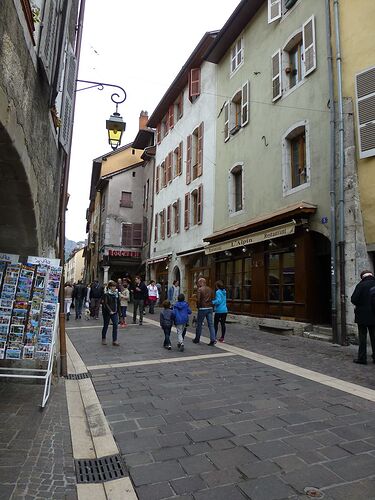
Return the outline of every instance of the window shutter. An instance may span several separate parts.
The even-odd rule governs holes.
[[[166,187],[166,171],[165,162],[163,162],[161,166],[161,182],[160,180],[161,189],[165,187]]]
[[[360,147],[359,156],[361,158],[365,158],[375,156],[375,66],[369,69],[356,75],[357,118],[359,142]]]
[[[178,102],[178,106],[177,104],[178,110],[178,119],[182,118],[183,114],[183,92],[179,95]]]
[[[171,106],[170,104],[168,115],[169,127],[171,130],[174,126],[174,104],[173,104]]]
[[[141,247],[142,245],[142,224],[138,223],[134,223],[136,224],[132,224],[132,246],[135,247]]]
[[[272,59],[272,86],[273,92],[272,97],[273,95],[272,101],[275,101],[280,98],[282,94],[281,83],[281,50],[279,49],[273,54]]]
[[[192,153],[192,136],[188,134],[187,139],[187,151],[186,170],[186,184],[190,184],[191,180],[191,173]]]
[[[160,122],[157,126],[157,144],[160,144],[161,142],[161,124]]]
[[[178,233],[180,232],[180,199],[178,199],[176,203],[176,213],[175,228],[175,232]]]
[[[203,216],[203,184],[200,184],[198,188],[197,203],[197,224],[202,224]]]
[[[156,169],[156,179],[155,183],[156,187],[156,191],[157,195],[159,193],[160,185],[160,166],[157,166]]]
[[[203,122],[199,125],[198,130],[198,157],[197,172],[197,176],[201,176],[203,171],[203,142],[204,144],[203,138],[204,128],[204,124]]]
[[[241,107],[241,126],[245,126],[248,123],[249,119],[249,101],[250,103],[249,94],[249,81],[248,81],[242,86]]]
[[[229,102],[226,102],[224,105],[224,139],[225,141],[229,139],[229,106],[230,106]]]
[[[310,19],[303,24],[303,36],[304,58],[305,76],[306,76],[316,69],[316,53],[315,30],[315,19],[313,15]]]
[[[161,237],[164,241],[165,237],[165,209],[163,209],[163,211],[161,213]]]
[[[76,71],[77,65],[75,56],[71,45],[69,45],[66,57],[66,61],[64,79],[64,85],[61,111],[61,123],[59,131],[59,141],[66,153],[69,153],[72,134],[73,122],[73,105],[76,82]]]
[[[54,58],[55,44],[57,36],[57,11],[56,0],[45,1],[42,26],[39,45],[38,54],[42,63],[49,83],[52,83]]]
[[[164,163],[165,167],[165,181],[164,186],[166,186],[169,182],[169,171],[170,173],[169,166],[169,154],[168,154],[165,159]]]
[[[188,230],[190,225],[190,193],[186,193],[185,196],[184,218],[184,226],[185,230]]]
[[[156,243],[158,240],[158,214],[155,214],[155,220],[154,237],[154,242]]]
[[[171,212],[172,206],[170,205],[168,205],[167,210],[167,237],[170,237],[171,235]]]
[[[173,152],[170,152],[168,155],[168,180],[170,184],[172,181],[172,176],[173,158]]]
[[[183,144],[182,140],[179,144],[178,148],[177,165],[177,175],[181,175],[182,173],[182,160],[183,148]]]
[[[281,13],[282,15],[281,8],[281,0],[268,0],[268,22],[269,24],[281,18]]]
[[[122,227],[122,238],[121,245],[127,247],[133,246],[132,245],[132,225],[130,224],[123,224]]]
[[[191,101],[193,97],[196,97],[200,95],[200,86],[201,88],[200,79],[200,68],[195,68],[190,70],[189,77],[189,98]]]

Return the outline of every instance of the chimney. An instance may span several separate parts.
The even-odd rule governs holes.
[[[139,117],[139,130],[144,129],[147,127],[148,118],[148,112],[142,110]]]

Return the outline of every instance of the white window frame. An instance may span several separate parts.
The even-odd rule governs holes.
[[[232,46],[230,50],[230,76],[233,76],[243,64],[244,62],[244,38],[242,34],[241,36],[237,38],[235,42]],[[238,42],[241,42],[241,47],[239,51],[237,47]],[[241,59],[239,63],[237,61],[238,58],[238,54],[240,54]],[[235,66],[232,70],[232,62],[235,61]],[[233,49],[235,49],[235,53],[234,56],[232,55]]]
[[[291,7],[287,9],[285,5],[286,0],[268,0],[268,24],[272,24],[274,22],[278,20],[282,21],[284,17],[288,15],[290,11],[294,9],[297,4],[300,3],[300,0],[297,0],[295,4]],[[277,11],[273,13],[272,10],[274,6],[277,6]]]
[[[281,145],[282,147],[282,181],[283,197],[285,197],[310,187],[311,182],[310,139],[310,128],[308,120],[304,120],[295,123],[285,131],[282,137]],[[306,167],[305,165],[306,173],[306,182],[293,188],[291,186],[292,182],[291,173],[290,137],[293,132],[303,127],[305,130],[305,149],[306,147],[305,155]]]
[[[303,37],[302,26],[292,34],[284,45],[281,51],[281,62],[282,84],[281,89],[282,97],[286,97],[288,95],[304,83],[305,79],[304,51],[303,41]],[[289,78],[290,77],[286,74],[286,70],[290,63],[290,51],[298,42],[292,43],[298,36],[299,34],[302,40],[301,57],[301,71],[300,80],[292,87],[290,87]]]
[[[229,171],[228,178],[228,212],[230,216],[236,216],[244,213],[244,206],[245,202],[244,193],[244,162],[237,162],[233,164]],[[242,185],[242,209],[237,211],[236,212],[235,199],[235,172],[239,169],[241,169]]]

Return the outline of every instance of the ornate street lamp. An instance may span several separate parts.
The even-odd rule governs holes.
[[[121,87],[117,85],[105,83],[82,80],[77,80],[77,82],[90,84],[90,86],[75,90],[78,91],[76,92],[88,89],[97,87],[99,90],[103,90],[105,86],[112,87],[120,89],[123,94],[122,100],[118,93],[113,93],[111,96],[111,101],[115,103],[116,107],[115,111],[109,118],[106,122],[106,128],[108,132],[108,141],[112,149],[112,150],[116,150],[121,143],[121,139],[126,127],[126,124],[123,120],[121,116],[118,112],[118,105],[124,102],[127,96],[125,90]]]

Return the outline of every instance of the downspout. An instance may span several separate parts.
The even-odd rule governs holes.
[[[330,235],[331,257],[331,318],[333,343],[338,343],[337,314],[337,270],[336,247],[336,173],[335,167],[336,147],[335,133],[336,135],[335,124],[335,106],[334,93],[333,70],[333,58],[331,40],[331,28],[330,0],[325,0],[326,16],[326,32],[327,54],[329,88],[330,118]]]
[[[338,215],[339,221],[339,236],[338,240],[339,254],[340,280],[340,312],[341,326],[338,338],[340,344],[345,345],[347,341],[346,309],[345,290],[345,210],[344,187],[344,119],[343,100],[342,77],[342,66],[341,47],[340,34],[339,11],[339,0],[333,0],[334,12],[335,33],[336,47],[336,62],[337,76],[339,123],[339,203],[338,207],[339,211]]]
[[[61,286],[59,296],[60,311],[59,312],[59,336],[60,344],[61,376],[67,376],[67,356],[64,307],[65,298],[64,291],[64,263],[65,257],[64,253],[65,247],[66,205],[67,207],[67,193],[69,176],[70,162],[70,155],[71,151],[65,156],[64,162],[60,192],[60,206],[59,229],[59,255],[62,267],[62,275]],[[78,23],[76,29],[76,41],[75,52],[77,60],[77,69],[79,66],[79,61],[82,36],[82,30],[85,6],[85,0],[81,0],[79,10]],[[75,91],[73,97],[73,108],[72,124],[74,119],[75,99]]]

